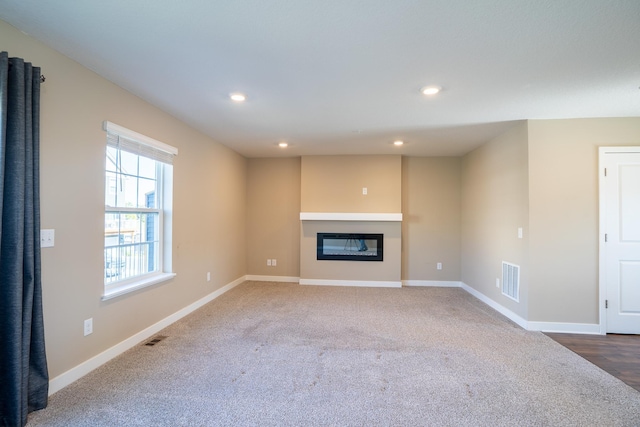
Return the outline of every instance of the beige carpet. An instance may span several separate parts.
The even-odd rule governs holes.
[[[299,426],[303,425],[360,426],[640,426],[640,393],[538,332],[526,332],[459,288],[406,288],[398,289],[319,287],[269,283],[246,282],[196,312],[159,333],[167,337],[153,346],[139,345],[51,397],[48,408],[30,415],[28,426]]]

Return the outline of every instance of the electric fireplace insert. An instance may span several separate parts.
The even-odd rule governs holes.
[[[359,233],[317,233],[317,260],[333,260],[356,261],[383,261],[383,234]]]

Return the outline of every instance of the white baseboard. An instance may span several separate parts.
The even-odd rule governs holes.
[[[275,282],[298,283],[300,279],[299,277],[285,276],[279,276],[257,275],[247,275],[246,278],[247,281],[256,281]]]
[[[563,323],[557,322],[546,322],[528,321],[481,293],[474,289],[464,283],[460,283],[463,289],[508,318],[526,330],[533,331],[563,333],[590,334],[602,334],[601,329],[599,324]]]
[[[459,281],[445,281],[423,280],[403,280],[402,282],[403,286],[408,287],[461,287],[462,283]]]
[[[100,366],[162,330],[166,327],[179,320],[223,294],[246,280],[246,276],[243,276],[230,283],[158,322],[139,332],[121,342],[99,354],[50,380],[49,385],[49,396],[84,376]]]
[[[524,319],[515,313],[501,305],[496,302],[483,294],[467,285],[463,282],[461,282],[461,287],[466,291],[495,310],[502,314],[518,325],[524,329],[528,330],[528,322]]]
[[[299,281],[300,285],[309,285],[332,286],[344,286],[367,287],[379,287],[402,288],[402,281],[365,281],[343,280],[334,280],[312,279],[306,279],[300,278]]]
[[[528,321],[528,329],[534,331],[561,333],[589,334],[596,335],[602,335],[607,334],[602,332],[599,324],[564,323],[556,322],[546,322]]]

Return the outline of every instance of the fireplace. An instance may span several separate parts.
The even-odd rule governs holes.
[[[402,214],[356,213],[317,213],[301,212],[300,267],[299,283],[305,285],[336,286],[401,287],[401,236]],[[326,244],[329,248],[324,248],[325,237],[332,235],[340,238]],[[367,245],[367,251],[358,251],[360,238]],[[339,250],[343,253],[333,253]]]
[[[317,260],[369,261],[383,261],[383,234],[361,233],[317,233]]]

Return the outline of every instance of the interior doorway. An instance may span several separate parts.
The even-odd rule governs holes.
[[[602,332],[607,333],[640,334],[640,147],[601,147],[599,155],[600,175],[600,271],[600,319]]]

